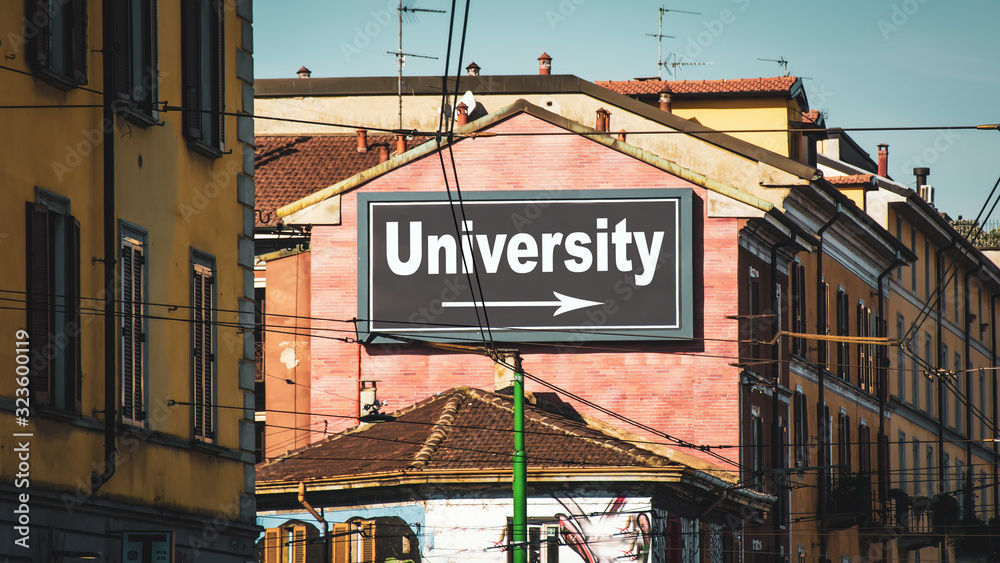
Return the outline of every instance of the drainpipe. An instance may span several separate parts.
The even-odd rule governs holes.
[[[328,524],[324,517],[318,513],[310,503],[305,499],[305,485],[303,481],[300,481],[298,491],[298,501],[318,522],[322,524],[324,532],[323,536],[324,540],[324,561],[330,561],[331,556],[330,551],[330,542]]]
[[[996,391],[998,382],[997,369],[992,369],[992,410],[994,414],[992,422],[993,454],[993,477],[994,481],[993,492],[994,499],[993,503],[994,511],[994,516],[1000,515],[1000,469],[997,462],[1000,461],[1000,445],[997,441],[997,422],[998,396]],[[997,329],[996,304],[997,294],[993,294],[990,299],[991,352],[992,366],[998,366],[997,347]]]
[[[113,477],[116,470],[116,412],[117,342],[116,335],[117,325],[115,293],[116,285],[115,272],[117,252],[115,191],[114,118],[113,104],[115,88],[115,69],[114,2],[106,1],[102,3],[102,16],[103,110],[102,115],[103,141],[103,180],[104,288],[107,296],[104,305],[104,366],[105,391],[103,412],[105,427],[103,473],[93,471],[90,476],[91,492],[96,492]]]
[[[936,329],[936,336],[938,347],[937,359],[935,363],[938,371],[936,379],[937,386],[938,408],[937,416],[938,420],[938,451],[939,483],[943,483],[946,479],[943,461],[945,421],[942,415],[944,408],[944,393],[945,387],[941,377],[941,369],[947,369],[947,365],[941,365],[941,357],[943,330],[943,323],[945,314],[942,297],[945,291],[944,282],[944,254],[955,248],[956,244],[953,240],[948,246],[940,249],[936,253],[936,262],[937,292],[935,307],[937,316]]]
[[[826,507],[827,497],[827,467],[831,461],[826,459],[827,451],[825,440],[826,433],[825,390],[826,340],[817,347],[818,405],[817,412],[817,440],[819,448],[819,483],[820,549],[821,557],[827,558]],[[818,240],[817,253],[817,309],[818,333],[825,332],[828,316],[828,312],[825,307],[823,291],[823,238],[825,231],[837,221],[842,214],[842,205],[837,202],[835,215],[818,230],[816,236]]]
[[[778,395],[781,382],[781,359],[784,355],[780,337],[772,348],[772,380],[773,384],[772,397],[772,468],[780,469],[782,464],[781,449],[773,446],[780,443],[781,432],[777,424],[779,413],[779,404]],[[782,320],[781,299],[778,292],[777,275],[778,271],[777,262],[777,254],[780,249],[794,244],[796,235],[792,234],[784,241],[772,246],[770,256],[770,281],[772,288],[772,312],[774,316],[770,317],[776,325],[771,332],[773,336],[782,330]],[[785,526],[785,538],[790,546],[791,531],[786,522],[789,518],[785,496],[785,482],[779,485],[776,481],[775,486],[778,493],[778,502],[782,504],[781,510],[783,517],[783,522],[778,522],[775,518],[774,525],[776,537],[781,537],[781,526]],[[784,480],[790,479],[788,474],[775,472],[775,480],[780,476]],[[782,448],[787,448],[787,444],[782,444]]]
[[[885,507],[888,497],[888,481],[889,457],[888,444],[884,424],[888,385],[888,362],[886,345],[877,346],[877,363],[879,375],[878,384],[879,424],[877,441],[879,470],[878,471],[878,483],[880,507]],[[884,293],[884,278],[898,266],[906,264],[900,257],[900,253],[897,249],[895,259],[891,265],[878,276],[877,280],[878,302],[878,312],[876,330],[876,337],[887,338],[886,301]],[[888,514],[884,514],[884,521],[888,521]]]
[[[976,268],[966,271],[964,278],[964,306],[965,310],[964,353],[965,367],[971,365],[970,359],[971,347],[971,332],[972,316],[970,306],[970,279],[972,275],[978,273],[983,267],[983,263],[977,263]],[[970,468],[974,467],[972,457],[972,443],[971,439],[973,434],[972,395],[972,372],[966,369],[965,378],[966,423],[965,427],[967,440],[966,445],[966,467]],[[966,515],[974,514],[974,509],[971,502],[964,503]],[[968,484],[965,491],[972,491],[972,478],[973,472],[969,471]]]

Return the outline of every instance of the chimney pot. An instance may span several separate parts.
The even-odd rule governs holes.
[[[357,152],[362,153],[366,153],[368,150],[367,131],[363,128],[356,129],[358,145],[357,148]]]
[[[297,71],[297,74],[298,78],[310,78],[311,76],[311,72],[307,67],[303,66]]]
[[[882,177],[888,177],[887,167],[888,169],[888,144],[881,143],[877,145],[878,147],[878,175]]]
[[[626,133],[625,129],[621,129],[619,132],[618,136],[618,140],[622,142],[626,142]]]
[[[399,155],[405,153],[407,149],[406,135],[402,134],[396,134],[396,145],[397,143],[396,154]]]
[[[468,76],[479,76],[481,67],[474,62],[471,62],[466,68]]]
[[[539,75],[550,75],[551,71],[551,63],[552,59],[547,53],[543,53],[538,59],[539,63]]]
[[[379,153],[379,162],[381,163],[386,162],[389,158],[389,150],[388,143],[378,143]]]
[[[916,179],[917,192],[921,187],[927,184],[927,176],[929,176],[930,170],[926,167],[918,167],[913,169],[913,173]]]
[[[468,123],[468,112],[467,114],[468,106],[464,102],[460,102],[456,107],[458,113],[457,118],[457,125],[464,125]]]
[[[659,108],[663,111],[668,112],[672,112],[672,105],[671,92],[667,87],[664,90],[660,92],[659,104]]]
[[[597,116],[596,121],[595,129],[600,132],[607,132],[609,127],[609,122],[610,112],[602,107],[596,111]]]

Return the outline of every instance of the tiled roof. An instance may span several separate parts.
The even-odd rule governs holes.
[[[827,176],[824,178],[832,184],[836,185],[855,186],[868,186],[873,184],[874,180],[874,175],[870,174],[857,174],[855,175]]]
[[[666,86],[674,94],[762,94],[780,93],[790,94],[792,87],[799,78],[792,76],[782,76],[784,77],[736,79],[732,80],[668,81],[655,80],[641,81],[594,81],[595,84],[621,94],[630,96],[659,94]]]
[[[810,123],[819,123],[821,112],[817,110],[810,110],[802,113],[802,121]]]
[[[393,136],[368,133],[368,152],[357,152],[357,135],[255,136],[255,208],[257,212],[256,225],[275,225],[277,218],[274,211],[281,207],[379,164],[379,144],[387,144],[392,154],[395,146]],[[412,141],[410,147],[421,141]]]
[[[257,479],[260,483],[361,476],[375,473],[427,470],[498,470],[511,467],[513,415],[512,397],[465,387],[456,387],[397,412],[394,420],[360,426],[257,466]],[[685,466],[710,471],[720,468],[660,445],[640,449],[624,432],[580,416],[566,406],[536,400],[525,406],[526,432],[530,440],[529,463],[534,469],[585,468],[681,468]]]

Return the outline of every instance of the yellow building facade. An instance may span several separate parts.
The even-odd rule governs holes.
[[[85,557],[118,562],[123,552],[147,544],[173,562],[208,556],[220,562],[249,559],[254,541],[252,282],[253,168],[252,99],[252,10],[250,1],[71,1],[46,3],[7,2],[0,6],[0,51],[3,55],[0,125],[11,141],[0,154],[0,183],[5,200],[0,248],[7,264],[0,274],[0,326],[7,340],[0,361],[9,376],[0,379],[0,482],[3,528],[0,553],[11,561],[59,561]]]

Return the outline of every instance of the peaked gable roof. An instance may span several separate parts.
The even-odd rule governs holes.
[[[619,140],[611,132],[600,132],[520,99],[514,103],[486,116],[454,130],[455,138],[450,143],[459,143],[467,139],[481,138],[488,139],[491,135],[489,128],[496,124],[519,114],[527,114],[572,133],[583,136],[595,142],[644,162],[685,180],[765,212],[774,208],[773,204],[746,192],[737,189]],[[427,142],[376,166],[279,209],[276,214],[283,219],[288,218],[293,222],[296,214],[329,198],[357,188],[371,180],[418,159],[422,158],[448,146],[448,139],[440,139]]]

